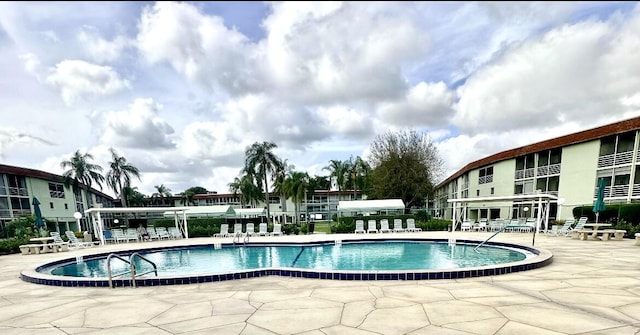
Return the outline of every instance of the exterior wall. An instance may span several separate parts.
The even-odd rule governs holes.
[[[573,216],[572,212],[572,208],[576,206],[592,204],[594,197],[594,191],[597,171],[596,171],[599,153],[600,141],[597,140],[569,146],[563,148],[562,153],[561,174],[559,186],[559,196],[565,199],[564,205],[560,206],[558,215],[560,219],[565,219]]]

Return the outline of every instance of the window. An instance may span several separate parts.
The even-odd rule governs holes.
[[[600,156],[610,155],[615,153],[615,148],[616,136],[610,136],[601,139],[600,152]]]
[[[491,195],[495,194],[494,193],[494,187],[491,187],[490,192]]]
[[[630,180],[630,175],[628,174],[624,174],[626,175],[616,175],[614,181],[614,185],[628,185]]]
[[[557,164],[561,163],[561,158],[562,152],[560,148],[555,148],[557,149],[551,149],[550,152],[550,164]]]
[[[482,168],[479,171],[479,178],[478,183],[481,184],[493,182],[493,168],[491,165],[490,167]]]
[[[64,185],[55,183],[49,183],[49,188],[50,196],[53,198],[63,198],[65,197],[64,190]]]
[[[618,136],[618,141],[617,148],[616,152],[625,152],[632,151],[634,147],[635,141],[635,132],[630,132],[628,133],[622,134]]]
[[[538,166],[545,166],[549,165],[549,151],[547,150],[545,151],[543,151],[538,154]]]
[[[54,209],[54,205],[53,202],[50,202],[50,208],[53,209]]]
[[[480,196],[480,190],[476,190],[476,196]]]
[[[66,203],[63,205],[65,206],[65,210],[68,210],[68,204]]]

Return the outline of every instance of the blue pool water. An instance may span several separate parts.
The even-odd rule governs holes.
[[[403,241],[380,241],[374,242],[342,243],[344,244],[289,245],[223,246],[220,250],[211,245],[148,251],[140,251],[141,255],[155,263],[160,277],[183,276],[224,273],[231,273],[243,270],[278,268],[310,269],[324,271],[386,271],[456,269],[480,267],[520,261],[534,255],[526,251],[502,247],[484,246],[474,251],[475,244],[454,244],[450,245],[445,242]],[[53,275],[92,278],[107,277],[106,255],[105,257],[61,264],[51,268],[40,269]],[[117,259],[111,259],[112,273],[125,272],[129,265]],[[150,265],[137,259],[137,273],[145,272],[152,269]]]

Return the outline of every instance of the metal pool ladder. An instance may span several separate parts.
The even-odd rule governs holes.
[[[478,252],[477,251],[477,249],[482,246],[491,239],[495,236],[499,234],[500,233],[505,230],[506,226],[503,227],[490,236],[475,247],[474,246],[474,251]]]
[[[128,260],[114,253],[109,254],[107,257],[107,266],[109,287],[114,289],[113,282],[113,277],[118,277],[130,273],[131,275],[131,284],[135,289],[136,285],[136,281],[135,280],[137,275],[140,276],[150,273],[154,272],[157,278],[158,275],[157,268],[155,263],[149,260],[141,255],[137,252],[131,254]],[[128,264],[130,269],[124,272],[116,274],[112,274],[111,265],[111,258],[116,258]],[[153,269],[146,272],[137,273],[134,261],[136,257],[152,265]]]
[[[240,241],[240,237],[243,237],[244,235],[243,244],[244,245],[246,245],[247,242],[249,242],[249,235],[248,233],[246,234],[239,233],[234,235],[233,244],[235,247],[236,241],[239,245]]]

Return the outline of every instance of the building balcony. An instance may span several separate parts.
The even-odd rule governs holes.
[[[493,182],[493,175],[489,175],[485,176],[479,177],[478,183],[480,184],[489,183]]]
[[[529,168],[531,169],[517,170],[515,172],[515,179],[520,179],[533,178],[534,176],[535,169],[533,168]]]
[[[552,164],[554,165],[542,166],[538,167],[537,170],[537,176],[558,175],[560,174],[560,164]]]
[[[598,157],[598,168],[610,167],[620,165],[631,164],[633,159],[633,151],[624,152],[602,156]]]
[[[604,198],[611,198],[628,197],[628,191],[629,185],[614,185],[612,186],[606,186],[604,192]],[[640,185],[634,184],[632,188],[632,194],[633,196],[637,195],[640,196]],[[597,198],[598,187],[594,188],[594,198]]]

